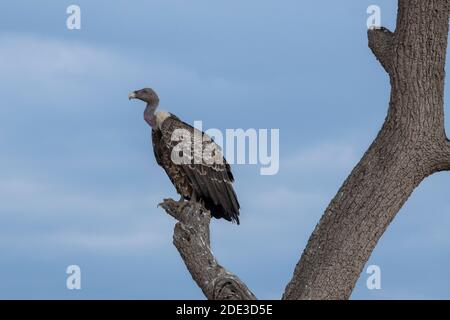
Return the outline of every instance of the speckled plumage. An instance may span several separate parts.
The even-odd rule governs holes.
[[[128,96],[129,99],[138,99],[148,103],[144,112],[144,119],[152,129],[152,142],[157,163],[164,169],[179,194],[185,199],[202,203],[211,213],[213,217],[220,218],[239,223],[239,212],[240,206],[235,192],[232,186],[234,179],[229,165],[224,158],[219,146],[208,136],[202,132],[185,123],[172,114],[162,111],[156,112],[159,102],[159,97],[153,89],[148,88],[131,92]],[[174,132],[179,133],[177,129],[190,134],[190,140],[183,150],[178,150],[180,141],[172,138]],[[188,161],[176,161],[172,157],[172,150],[175,154],[180,153],[189,155]],[[205,158],[204,155],[213,155]]]
[[[240,206],[235,192],[232,185],[234,179],[229,165],[223,157],[219,147],[208,136],[182,121],[174,115],[170,115],[161,123],[157,127],[152,129],[152,139],[155,157],[158,164],[163,167],[179,194],[189,201],[195,192],[196,200],[202,202],[215,218],[223,218],[229,221],[233,221],[239,224],[239,212]],[[201,158],[198,148],[194,148],[194,143],[191,144],[191,152],[196,161],[192,161],[188,164],[176,164],[171,158],[172,150],[179,142],[172,140],[172,133],[177,129],[183,129],[191,132],[192,142],[196,139],[204,137],[202,143],[203,148],[211,148],[215,150],[216,156],[221,158],[220,160],[212,163],[207,160]],[[196,130],[197,134],[193,134]]]

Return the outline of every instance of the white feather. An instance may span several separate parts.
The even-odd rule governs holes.
[[[163,111],[160,111],[155,113],[156,120],[156,124],[159,129],[161,129],[162,123],[171,115],[167,112]]]

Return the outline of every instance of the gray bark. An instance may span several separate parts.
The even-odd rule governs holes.
[[[190,273],[193,279],[202,290],[207,298],[213,300],[255,300],[256,298],[243,282],[236,276],[229,272],[219,264],[213,255],[210,246],[210,231],[209,227],[211,218],[210,212],[204,208],[201,204],[193,202],[187,202],[181,203],[170,199],[166,199],[159,205],[170,215],[179,221],[174,227],[173,243],[178,250]]]
[[[436,172],[450,169],[450,146],[445,134],[443,101],[444,93],[444,69],[448,34],[449,0],[399,0],[396,31],[392,33],[384,29],[368,30],[369,46],[389,75],[391,86],[391,96],[387,118],[376,139],[335,196],[311,236],[283,297],[287,299],[348,299],[363,268],[378,241],[390,223],[416,187],[428,176]]]
[[[283,299],[348,299],[362,270],[381,236],[417,186],[428,176],[439,171],[450,170],[450,142],[446,137],[444,125],[444,71],[447,43],[450,0],[398,0],[397,28],[393,33],[384,28],[368,30],[369,47],[389,75],[391,86],[391,94],[387,118],[375,140],[333,199],[313,232],[286,288]],[[189,203],[182,209],[178,210],[171,201],[162,206],[180,221],[175,228],[174,242],[194,279],[209,299],[221,298],[255,299],[249,289],[235,276],[230,274],[217,264],[209,248],[209,213],[197,204]]]

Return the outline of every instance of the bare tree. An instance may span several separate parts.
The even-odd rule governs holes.
[[[427,177],[436,172],[450,170],[450,142],[446,137],[444,125],[444,72],[447,44],[450,0],[398,0],[397,23],[395,33],[383,28],[368,30],[369,47],[389,75],[391,87],[391,94],[387,117],[377,137],[332,200],[310,238],[284,294],[282,299],[348,299],[362,270],[381,236],[416,187]],[[210,250],[209,231],[210,213],[194,202],[183,206],[172,200],[165,200],[162,207],[178,220],[174,233],[174,242],[193,278],[209,299],[256,299],[243,282],[219,265]]]

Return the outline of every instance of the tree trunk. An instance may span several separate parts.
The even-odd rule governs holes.
[[[333,199],[312,234],[284,294],[282,299],[348,299],[363,268],[380,238],[390,223],[417,186],[428,176],[439,171],[450,170],[450,142],[446,137],[444,125],[444,71],[447,43],[450,0],[398,0],[397,30],[393,33],[384,28],[368,30],[369,46],[389,76],[392,89],[387,117],[378,136]],[[187,203],[187,208],[176,208],[174,202],[166,201],[163,205],[167,212],[179,220],[174,232],[174,242],[194,279],[209,299],[254,299],[255,297],[239,279],[218,265],[209,248],[209,213],[195,203]]]
[[[448,34],[449,0],[399,0],[396,32],[392,33],[384,28],[368,30],[369,46],[389,75],[392,88],[388,114],[381,131],[360,162],[354,169],[330,204],[310,238],[283,297],[287,299],[348,299],[357,280],[378,241],[390,223],[416,187],[428,176],[436,172],[450,169],[450,146],[445,134],[443,101],[444,93],[444,69]]]

